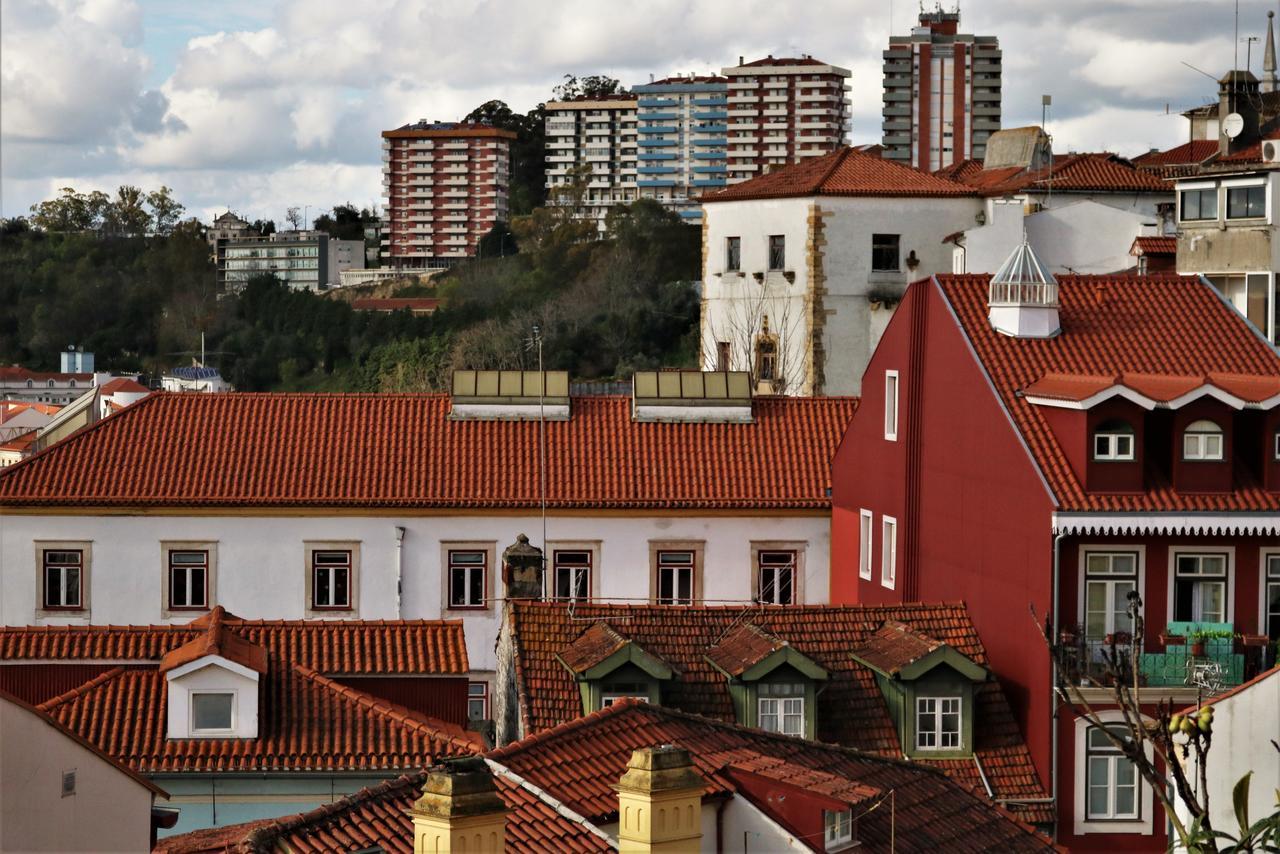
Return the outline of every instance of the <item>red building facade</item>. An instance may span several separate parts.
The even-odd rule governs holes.
[[[1065,277],[1042,292],[1052,297],[1031,308],[1060,325],[1051,337],[1029,338],[998,332],[987,276],[939,276],[912,285],[864,374],[863,398],[833,463],[832,603],[964,600],[1014,708],[1045,786],[1056,797],[1058,840],[1075,850],[1164,850],[1165,818],[1119,765],[1089,749],[1087,727],[1053,699],[1050,657],[1032,612],[1079,641],[1081,673],[1088,673],[1105,634],[1125,632],[1125,594],[1135,589],[1143,600],[1143,700],[1195,699],[1196,689],[1184,685],[1184,648],[1161,640],[1170,624],[1228,624],[1239,637],[1211,653],[1228,685],[1264,663],[1260,635],[1280,636],[1280,358],[1209,285],[1189,277]],[[1101,704],[1110,692],[1092,688]]]

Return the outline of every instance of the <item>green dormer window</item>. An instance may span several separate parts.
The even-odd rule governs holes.
[[[730,632],[706,653],[705,660],[727,678],[737,721],[741,724],[793,736],[812,738],[816,733],[817,684],[829,679],[825,669],[780,638],[752,624],[743,624]]]
[[[673,678],[674,672],[670,665],[619,633],[605,622],[590,627],[571,645],[555,656],[579,684],[584,715],[611,706],[623,699],[634,698],[657,705],[661,702],[662,684]]]

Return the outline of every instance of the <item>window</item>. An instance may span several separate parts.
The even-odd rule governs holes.
[[[601,704],[602,708],[606,708],[623,699],[633,699],[649,702],[649,689],[647,683],[635,682],[617,682],[608,684],[603,687]]]
[[[871,270],[875,271],[898,272],[900,268],[900,236],[896,234],[872,234]]]
[[[1138,778],[1135,765],[1113,745],[1101,727],[1088,727],[1086,739],[1086,817],[1091,820],[1126,819],[1131,820],[1139,818]],[[1107,727],[1116,736],[1127,738],[1127,730],[1121,726]]]
[[[1197,420],[1187,427],[1183,437],[1183,459],[1191,461],[1219,461],[1224,459],[1224,437],[1221,429],[1215,422],[1208,420]]]
[[[1226,622],[1227,604],[1227,556],[1223,554],[1183,554],[1175,555],[1175,580],[1174,587],[1173,620],[1181,622],[1217,623]]]
[[[884,424],[885,439],[889,441],[896,441],[898,432],[898,382],[899,378],[897,370],[890,370],[885,373]]]
[[[824,810],[824,836],[825,848],[829,850],[843,844],[852,842],[853,836],[853,826],[851,810],[839,811],[830,811]]]
[[[1133,461],[1135,457],[1135,436],[1133,428],[1126,422],[1118,420],[1110,420],[1099,426],[1094,434],[1093,451],[1093,459],[1099,461]]]
[[[756,341],[756,377],[758,381],[765,381],[772,382],[778,378],[777,365],[777,337],[762,334]]]
[[[785,235],[771,235],[768,239],[768,269],[771,271],[781,271],[785,269]]]
[[[1181,193],[1181,217],[1184,221],[1207,220],[1217,220],[1217,192],[1216,188],[1209,188],[1186,190]]]
[[[660,550],[657,554],[657,605],[692,605],[694,600],[693,591],[695,568],[695,556],[693,551]]]
[[[190,729],[193,734],[204,733],[222,733],[234,731],[234,692],[191,692],[190,697],[191,719]]]
[[[315,550],[312,554],[312,610],[347,610],[352,608],[351,588],[352,551],[347,550],[333,551]]]
[[[1266,190],[1265,186],[1232,187],[1227,188],[1227,219],[1250,218],[1260,218],[1265,216],[1265,208]]]
[[[758,601],[768,604],[791,605],[796,603],[795,581],[796,577],[796,553],[792,551],[760,551],[757,556],[759,584]]]
[[[725,272],[738,272],[741,268],[741,238],[737,236],[726,237],[726,245],[725,268]]]
[[[859,577],[866,580],[872,579],[873,555],[873,544],[872,540],[874,515],[871,511],[863,509],[860,513],[859,568]]]
[[[1264,595],[1264,630],[1272,640],[1280,639],[1280,554],[1266,555],[1266,573]]]
[[[721,341],[716,343],[716,358],[715,371],[729,371],[731,368],[731,343]]]
[[[961,697],[918,697],[916,704],[917,713],[916,746],[917,750],[955,750],[961,748]]]
[[[1107,634],[1132,631],[1131,619],[1128,614],[1128,595],[1137,589],[1137,554],[1129,552],[1119,553],[1088,553],[1085,557],[1085,598],[1084,619],[1085,637],[1089,640],[1102,640]]]
[[[882,551],[881,582],[884,587],[894,589],[896,585],[896,520],[891,517],[885,516],[882,520]]]
[[[169,550],[168,557],[169,610],[203,610],[208,608],[208,584],[209,552],[202,550]]]
[[[1280,461],[1280,431],[1277,431],[1273,437],[1273,455],[1275,460]]]
[[[76,770],[64,771],[62,774],[61,797],[66,797],[75,795],[76,791]]]
[[[554,598],[564,600],[575,600],[584,601],[590,598],[591,552],[583,550],[554,550],[553,555],[553,564]]]
[[[483,608],[486,604],[486,553],[482,551],[473,551],[449,550],[448,555],[449,599],[449,607],[453,609],[474,608]]]
[[[50,610],[80,610],[83,606],[83,550],[59,550],[47,549],[42,551],[43,608]]]
[[[805,737],[805,685],[797,683],[761,683],[759,687],[757,726],[766,731],[801,737]]]
[[[484,721],[489,719],[489,687],[487,682],[468,682],[467,712],[469,721]]]

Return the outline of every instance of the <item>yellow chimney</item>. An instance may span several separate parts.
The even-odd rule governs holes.
[[[507,810],[497,791],[491,771],[483,758],[468,757],[446,761],[430,770],[422,795],[409,811],[414,825],[414,854],[460,854],[464,852],[500,852],[504,851]]]
[[[687,750],[671,745],[635,750],[624,774],[615,788],[619,795],[619,854],[695,854],[700,850],[701,830],[701,800],[706,781],[695,771]]]

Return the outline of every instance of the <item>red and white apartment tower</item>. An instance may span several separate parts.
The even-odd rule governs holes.
[[[478,242],[498,221],[507,221],[510,145],[516,134],[484,124],[434,123],[422,121],[383,132],[384,196],[387,220],[382,239],[383,258],[393,267],[410,269],[444,267],[475,253]]]
[[[850,121],[849,70],[822,62],[810,56],[783,58],[769,57],[723,69],[722,74],[728,78],[728,107],[727,172],[729,184],[739,183],[770,171],[775,167],[826,154],[846,144]]]

